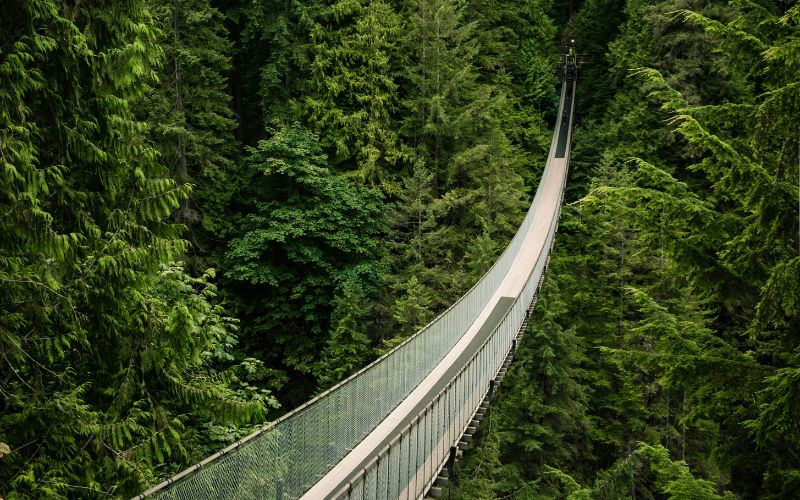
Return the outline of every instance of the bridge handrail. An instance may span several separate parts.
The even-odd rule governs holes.
[[[177,486],[206,469],[220,463],[232,455],[240,455],[256,441],[267,441],[260,452],[247,453],[249,461],[259,465],[258,477],[248,475],[263,489],[271,489],[290,498],[299,496],[382,420],[452,348],[476,318],[508,271],[532,222],[533,215],[541,201],[540,193],[548,172],[552,155],[548,155],[545,170],[535,196],[517,232],[493,266],[457,301],[423,328],[396,347],[346,379],[273,422],[258,429],[249,435],[141,494],[137,498],[153,495],[182,498]],[[364,389],[364,397],[377,390],[381,396],[373,407],[353,409],[354,401],[339,401],[342,391],[357,392]],[[223,468],[240,477],[246,463]],[[204,486],[219,492],[214,481],[203,481]],[[299,465],[289,458],[289,453],[302,457]],[[315,426],[317,433],[309,444],[308,434]],[[275,477],[263,473],[263,465],[273,470]],[[281,429],[285,432],[271,440],[267,438]],[[299,417],[305,425],[291,426]],[[325,411],[321,406],[332,407],[338,411]],[[556,140],[554,133],[551,150]],[[370,374],[374,374],[371,380],[366,380]],[[237,476],[236,484],[243,480]]]
[[[500,332],[508,325],[509,318],[519,314],[516,306],[530,301],[530,292],[531,284],[540,280],[530,280],[537,274],[541,276],[544,270],[539,264],[549,256],[549,252],[539,255],[533,268],[527,278],[523,292],[509,311],[505,313],[503,319],[467,362],[432,399],[425,408],[416,415],[414,419],[379,452],[377,456],[373,457],[363,469],[358,470],[349,482],[334,495],[335,499],[352,497],[355,490],[362,486],[360,482],[365,483],[368,474],[377,468],[383,460],[391,460],[389,456],[395,447],[401,446],[404,439],[410,439],[413,432],[425,415],[433,412],[433,408],[451,391],[459,392],[458,383],[475,364],[481,361],[481,357],[485,355],[488,348],[493,350],[489,355],[494,357],[494,363],[488,363],[496,367],[493,371],[489,369],[482,378],[493,379],[499,370],[500,363],[506,356],[512,347],[508,333],[516,333],[513,327],[506,332]],[[463,418],[462,410],[459,414],[460,419],[443,428],[448,433],[455,431],[454,436],[461,436],[475,411],[469,412],[469,418]],[[476,407],[478,402],[484,399],[488,391],[488,383],[471,385],[474,390],[471,398],[474,404],[463,404],[464,409]],[[444,464],[443,458],[448,452],[440,452],[438,463],[435,472],[413,496],[424,493],[430,487]],[[558,217],[551,222],[546,241],[546,246],[551,247],[557,226]],[[454,444],[452,441],[442,448],[449,451],[449,445]],[[506,334],[498,343],[498,337],[504,333]],[[500,343],[499,349],[491,344]]]
[[[543,277],[558,226],[567,176],[566,168],[559,182],[559,197],[547,231],[542,250],[536,257],[520,294],[499,323],[446,385],[433,396],[428,404],[363,467],[352,472],[349,478],[341,478],[343,484],[333,498],[418,498],[425,494],[432,485],[449,456],[451,446],[455,446],[471,421],[476,408],[487,394],[490,380],[494,379],[512,346],[512,339],[517,335]],[[550,171],[550,159],[554,156],[556,135],[554,135],[543,180]],[[401,463],[405,460],[406,464],[394,473],[388,464]],[[461,405],[451,405],[451,395],[462,397]],[[447,402],[443,411],[437,408],[446,397]],[[427,441],[423,450],[419,437],[424,436]],[[569,147],[566,147],[565,164],[569,163]],[[571,134],[571,126],[567,128],[567,145]],[[562,90],[562,104],[567,91],[566,85]],[[560,113],[556,128],[558,132],[562,117]],[[571,98],[570,118],[574,103]],[[428,422],[437,418],[437,425]],[[385,464],[386,472],[380,469]],[[408,488],[404,493],[403,484]],[[412,458],[417,461],[412,466]]]

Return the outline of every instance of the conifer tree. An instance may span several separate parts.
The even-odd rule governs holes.
[[[407,282],[396,285],[393,289],[398,296],[394,305],[393,316],[399,328],[396,336],[402,339],[410,336],[426,325],[434,317],[430,308],[432,300],[431,292],[424,284],[420,283],[417,277],[412,275]]]
[[[451,181],[447,175],[450,160],[454,153],[455,139],[461,139],[460,128],[476,118],[467,114],[467,107],[476,92],[477,82],[477,72],[473,62],[479,50],[475,36],[476,23],[464,20],[464,4],[451,0],[421,0],[409,8],[413,18],[406,49],[415,63],[409,79],[414,89],[404,103],[407,109],[404,135],[414,151],[414,155],[426,162],[425,166],[434,176],[434,186],[441,193]],[[467,139],[458,143],[462,147],[471,142]]]
[[[791,491],[793,459],[781,445],[770,447],[748,435],[781,423],[780,414],[792,411],[793,399],[787,385],[794,343],[782,335],[797,316],[785,315],[793,306],[787,294],[797,287],[784,281],[791,266],[796,200],[783,180],[796,139],[785,126],[796,112],[791,98],[780,90],[760,97],[753,91],[760,86],[781,88],[788,82],[783,63],[773,66],[758,59],[791,40],[791,28],[783,32],[772,13],[752,5],[724,7],[713,2],[698,9],[675,12],[676,3],[627,3],[628,20],[609,52],[610,63],[620,77],[635,67],[659,68],[634,70],[632,78],[618,80],[616,94],[607,112],[598,149],[604,165],[623,171],[619,176],[596,175],[597,187],[586,201],[595,214],[583,212],[581,222],[598,229],[620,220],[629,228],[630,249],[640,258],[628,259],[626,283],[621,289],[620,336],[588,324],[578,333],[593,336],[605,363],[614,365],[615,372],[590,370],[602,380],[613,381],[605,398],[596,389],[590,400],[590,415],[598,411],[600,402],[639,402],[620,421],[648,440],[658,439],[674,457],[685,458],[694,470],[749,497],[771,491],[778,497]],[[759,403],[763,412],[757,420],[752,398],[763,384],[767,386]],[[632,433],[605,425],[604,435],[630,438]],[[579,293],[581,309],[587,297],[608,296],[599,291]],[[624,159],[632,153],[642,158],[630,164]],[[606,244],[610,239],[605,235],[591,245]],[[584,135],[577,141],[586,144],[592,139]],[[604,427],[607,415],[595,422]],[[780,376],[765,376],[776,368]]]
[[[559,324],[567,310],[559,295],[558,285],[553,280],[549,280],[543,291],[541,313],[533,321],[518,355],[519,362],[509,382],[513,394],[503,408],[502,419],[498,418],[498,427],[502,427],[507,440],[513,436],[513,442],[503,447],[503,457],[512,457],[523,476],[529,480],[537,479],[542,475],[544,466],[561,467],[581,459],[590,449],[587,442],[588,422],[584,413],[585,395],[581,385],[583,375],[578,367],[582,359],[582,348],[573,331],[566,330]],[[547,488],[542,484],[538,490],[545,494]]]
[[[7,448],[0,469],[0,484],[19,497],[73,497],[135,494],[167,463],[178,464],[195,457],[191,436],[209,422],[242,423],[265,416],[262,402],[245,403],[227,386],[234,374],[211,373],[209,353],[222,350],[234,339],[231,321],[214,302],[210,275],[192,279],[170,261],[178,259],[188,247],[169,218],[188,191],[167,176],[146,136],[144,124],[135,120],[129,102],[141,98],[154,78],[160,55],[154,22],[144,1],[133,1],[104,5],[31,0],[2,4],[3,20],[15,28],[0,30],[0,45],[8,49],[0,65],[0,157],[3,167],[0,255],[0,358],[0,440]]]
[[[267,130],[273,127],[287,126],[300,119],[299,103],[307,90],[306,83],[310,76],[310,64],[308,48],[309,33],[315,17],[322,8],[322,1],[268,0],[255,2],[247,0],[225,0],[215,3],[225,15],[234,47],[232,61],[231,88],[234,99],[233,106],[238,123],[237,138],[241,144],[251,145],[266,137]]]
[[[588,442],[589,422],[585,414],[586,395],[582,384],[585,375],[580,368],[583,358],[583,349],[573,331],[566,330],[560,325],[565,321],[567,309],[552,270],[543,287],[541,299],[537,301],[537,310],[516,354],[514,362],[494,404],[477,452],[470,454],[464,467],[456,476],[456,488],[451,492],[458,497],[482,498],[512,495],[524,498],[553,498],[557,493],[545,476],[550,468],[573,468],[591,452]],[[477,496],[472,492],[486,490]]]
[[[380,188],[385,192],[396,194],[398,187],[394,175],[400,152],[394,114],[398,104],[397,68],[398,58],[398,44],[402,26],[400,18],[391,3],[381,0],[338,1],[320,12],[310,35],[309,48],[315,54],[311,64],[312,75],[306,97],[302,101],[303,113],[330,150],[330,156],[340,169],[349,172],[359,183]]]
[[[560,471],[555,470],[550,473],[565,484],[569,500],[581,500],[593,498],[626,498],[650,496],[654,493],[671,500],[687,498],[708,500],[719,499],[731,500],[736,497],[730,492],[718,495],[712,482],[694,477],[685,462],[672,460],[666,449],[659,445],[649,445],[645,443],[638,443],[637,449],[602,473],[590,488],[580,488],[576,481]]]
[[[172,177],[180,184],[193,184],[190,197],[183,201],[176,220],[189,228],[195,252],[205,254],[217,247],[232,227],[225,213],[236,184],[234,155],[238,152],[232,136],[236,124],[232,117],[226,79],[231,68],[230,55],[232,48],[224,27],[221,13],[206,0],[176,0],[171,2],[150,2],[151,8],[161,33],[157,42],[164,52],[165,61],[159,72],[159,81],[137,106],[150,126],[150,134],[160,153],[160,162],[167,166]]]
[[[501,86],[491,83],[482,83],[476,60],[479,53],[478,24],[465,18],[466,5],[450,0],[421,0],[405,6],[412,20],[403,48],[413,66],[404,85],[408,93],[403,102],[405,118],[402,127],[402,138],[408,146],[409,178],[416,181],[404,185],[405,193],[401,193],[400,224],[418,222],[412,233],[399,233],[403,242],[407,236],[414,236],[414,247],[400,250],[401,254],[415,257],[395,268],[406,267],[410,264],[423,264],[414,274],[423,273],[421,280],[446,305],[469,288],[474,279],[460,269],[469,248],[474,278],[485,272],[491,259],[498,254],[515,230],[525,204],[525,189],[519,172],[523,169],[522,150],[508,139],[504,131],[505,125],[511,122],[512,106]],[[423,183],[431,200],[423,218],[406,200],[413,200]]]
[[[392,279],[398,294],[394,299],[394,316],[401,314],[402,318],[396,318],[404,334],[409,335],[413,333],[413,326],[423,326],[422,318],[426,318],[434,311],[444,309],[457,298],[458,291],[464,287],[467,279],[463,270],[454,266],[456,259],[450,242],[454,235],[454,228],[441,223],[446,212],[443,201],[436,198],[433,183],[433,174],[421,164],[416,164],[412,175],[404,179],[394,217],[394,228],[389,246],[391,263],[393,270]],[[404,309],[413,305],[413,313]]]
[[[367,320],[370,316],[369,303],[369,299],[360,288],[359,283],[352,281],[347,281],[344,286],[331,317],[331,333],[322,356],[318,378],[320,382],[320,386],[324,388],[342,380],[358,370],[369,360],[371,353],[371,345],[368,328],[370,324]]]
[[[551,132],[544,117],[556,114],[558,103],[555,66],[557,48],[554,44],[556,29],[549,14],[552,10],[552,2],[535,0],[516,1],[500,0],[472,0],[469,8],[471,19],[478,23],[479,52],[476,64],[481,70],[481,81],[502,87],[509,101],[508,121],[503,130],[515,144],[521,145],[527,154],[522,156],[523,162],[518,171],[530,188],[534,186],[550,143]]]

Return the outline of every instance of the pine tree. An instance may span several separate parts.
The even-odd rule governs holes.
[[[369,303],[367,298],[357,282],[347,281],[344,286],[331,318],[332,327],[325,351],[323,353],[318,377],[321,387],[325,388],[338,382],[360,369],[370,359],[372,352],[368,329],[369,324],[366,319],[370,317],[369,308],[364,305]]]
[[[581,500],[593,498],[617,498],[650,496],[654,493],[671,500],[675,500],[687,498],[709,500],[716,499],[730,499],[737,498],[729,491],[722,495],[718,495],[712,482],[706,480],[695,478],[685,462],[672,460],[667,450],[663,446],[640,443],[634,451],[600,474],[592,487],[581,489],[572,478],[560,471],[554,471],[550,473],[565,483],[569,492],[568,498],[572,500]]]
[[[238,121],[237,138],[241,144],[251,145],[266,137],[267,130],[273,127],[287,126],[300,119],[299,102],[307,91],[306,83],[310,77],[310,55],[307,50],[310,30],[316,15],[322,8],[322,1],[268,0],[255,2],[247,0],[226,0],[215,3],[225,15],[234,47],[232,62],[234,67],[231,76],[231,90],[234,97],[234,111]]]
[[[557,467],[573,464],[589,451],[587,440],[588,421],[584,413],[585,395],[581,384],[583,375],[578,367],[582,358],[582,348],[573,331],[566,330],[559,324],[567,310],[559,295],[558,285],[550,278],[542,291],[542,298],[537,304],[542,312],[533,319],[517,358],[518,363],[510,377],[509,386],[512,393],[498,412],[498,426],[504,430],[505,441],[512,440],[503,447],[503,457],[514,462],[527,480],[540,479],[544,466]],[[543,495],[547,490],[545,484],[538,488]]]
[[[398,95],[397,77],[398,45],[402,24],[391,3],[380,0],[368,0],[359,2],[345,1],[335,2],[319,14],[310,36],[309,51],[315,53],[311,66],[312,75],[307,94],[302,102],[303,112],[330,150],[330,157],[340,169],[349,172],[359,183],[380,188],[385,192],[396,194],[399,186],[394,178],[395,165],[400,155],[394,115],[397,107]]]
[[[793,284],[786,281],[792,267],[796,199],[784,179],[797,142],[785,128],[796,112],[792,98],[780,90],[759,97],[757,88],[783,88],[792,79],[784,69],[793,63],[769,64],[770,47],[791,46],[792,29],[783,30],[773,13],[752,4],[727,6],[712,2],[692,11],[674,2],[628,3],[620,37],[610,45],[609,64],[618,79],[605,84],[615,93],[599,126],[579,134],[574,156],[590,154],[599,165],[592,194],[582,202],[580,253],[570,259],[597,267],[600,248],[625,250],[625,254],[607,254],[620,263],[620,276],[581,271],[576,296],[578,333],[599,348],[598,364],[589,363],[592,378],[589,414],[595,419],[595,447],[603,438],[610,447],[597,446],[601,465],[617,455],[630,455],[633,440],[660,441],[674,457],[685,458],[695,471],[748,497],[772,491],[778,497],[792,491],[793,459],[779,443],[767,449],[764,430],[784,425],[779,416],[793,410],[791,363],[795,343],[784,336],[793,326]],[[618,334],[601,323],[584,323],[583,318],[607,308],[618,311]],[[624,245],[606,231],[616,223],[625,228]],[[613,409],[622,427],[614,429],[606,409]],[[752,402],[760,387],[766,387],[758,401],[762,414]],[[616,280],[620,284],[612,294],[604,287]],[[588,26],[597,26],[589,17],[580,19]]]
[[[480,49],[476,22],[468,22],[465,17],[466,5],[450,0],[422,0],[405,6],[412,21],[402,49],[414,66],[403,86],[408,92],[403,102],[405,119],[400,133],[408,148],[409,175],[400,194],[398,225],[403,229],[396,235],[400,254],[410,260],[397,260],[393,267],[398,270],[412,267],[422,283],[433,291],[436,298],[445,306],[467,290],[473,281],[489,268],[487,264],[499,253],[516,229],[525,205],[525,189],[519,172],[524,169],[523,153],[505,134],[504,129],[512,120],[512,105],[501,86],[490,83],[481,83],[479,69],[475,64]],[[466,261],[468,251],[473,277],[460,268]],[[433,310],[440,310],[440,306],[434,303]],[[410,275],[396,281],[405,282]]]
[[[443,201],[435,197],[432,174],[421,164],[416,164],[412,175],[404,179],[393,220],[393,230],[389,245],[393,287],[400,295],[392,298],[395,315],[402,314],[404,319],[396,318],[405,334],[410,335],[414,326],[423,326],[416,320],[409,323],[404,309],[416,303],[414,316],[421,318],[426,317],[433,312],[445,308],[458,298],[458,292],[466,287],[467,275],[455,265],[458,261],[451,240],[456,237],[453,227],[444,224],[446,211]]]
[[[434,185],[439,193],[452,181],[447,175],[450,160],[454,153],[454,141],[461,139],[461,129],[477,118],[467,114],[467,107],[476,90],[477,72],[473,62],[479,50],[475,36],[476,23],[464,21],[464,4],[451,0],[421,0],[408,8],[413,17],[405,51],[410,54],[414,65],[409,78],[414,90],[403,103],[407,109],[405,113],[404,136],[414,151],[414,156],[426,162],[425,166],[434,176]],[[471,143],[467,137],[457,144],[463,148]]]
[[[399,328],[396,337],[403,339],[410,336],[428,324],[433,318],[433,314],[430,308],[432,300],[431,291],[424,285],[420,283],[417,277],[412,275],[407,282],[401,283],[394,287],[397,298],[394,305],[393,316]]]
[[[479,52],[476,65],[481,69],[481,81],[499,86],[507,96],[509,111],[506,124],[503,129],[513,143],[522,146],[527,154],[521,155],[522,162],[518,171],[531,189],[535,186],[550,143],[551,131],[544,117],[556,115],[558,104],[556,73],[556,51],[555,40],[556,28],[550,15],[553,2],[533,0],[519,1],[497,0],[474,0],[469,3],[470,18],[478,23]]]

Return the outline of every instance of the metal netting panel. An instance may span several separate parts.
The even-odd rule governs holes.
[[[361,478],[351,485],[349,496],[349,500],[364,500],[370,497],[365,496],[365,476],[362,476]]]
[[[399,454],[398,465],[397,492],[396,498],[400,498],[400,492],[405,491],[409,481],[409,445],[410,435],[404,433],[401,437],[398,453]]]
[[[377,465],[377,482],[378,482],[376,499],[387,499],[389,484],[389,459],[388,455],[383,455],[380,459]]]
[[[399,487],[400,467],[400,443],[396,443],[390,448],[388,464],[389,468],[387,494],[387,498],[394,499],[398,498],[399,494],[398,485]]]
[[[357,374],[261,431],[249,436],[238,446],[231,447],[146,493],[172,499],[267,497],[272,498],[298,498],[351,450],[370,432],[423,380],[460,339],[484,308],[506,275],[518,253],[542,201],[541,193],[546,180],[552,175],[549,158],[537,193],[517,232],[502,255],[480,281],[450,308],[410,339]],[[497,329],[502,341],[493,337],[490,349],[479,358],[480,367],[469,374],[470,384],[459,375],[459,383],[451,389],[461,392],[446,395],[435,403],[429,413],[417,422],[418,429],[409,453],[415,455],[413,462],[420,469],[433,470],[428,457],[442,460],[455,427],[464,426],[470,415],[464,409],[465,404],[472,405],[483,396],[474,391],[482,391],[504,356],[504,352],[536,291],[546,260],[540,258],[513,309],[509,323]],[[369,499],[388,492],[388,476],[369,471],[363,481],[363,496]],[[552,222],[546,244],[550,245],[557,224]],[[384,456],[379,463],[387,467],[388,462]]]
[[[377,498],[378,490],[378,467],[372,467],[367,469],[365,476],[365,483],[364,494],[365,498],[372,499]]]

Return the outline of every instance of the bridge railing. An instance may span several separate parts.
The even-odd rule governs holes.
[[[524,320],[546,267],[548,252],[543,252],[539,257],[520,295],[492,334],[465,365],[420,413],[366,467],[357,473],[347,486],[337,493],[336,497],[355,499],[390,498],[420,498],[432,485],[440,470],[472,419],[476,409],[487,394],[490,381],[494,379],[507,356]],[[545,245],[548,250],[551,246],[557,226],[556,219],[551,223]]]
[[[551,221],[544,246],[520,294],[497,328],[465,365],[401,433],[397,436],[335,496],[355,500],[381,498],[413,499],[422,497],[432,485],[449,456],[473,418],[476,409],[487,394],[490,381],[494,379],[507,356],[528,312],[542,279],[558,225],[560,202]],[[561,188],[566,180],[566,173]]]
[[[346,485],[334,497],[355,500],[379,498],[417,499],[423,496],[433,484],[441,469],[471,422],[477,408],[487,395],[490,382],[495,379],[530,311],[534,298],[543,279],[559,222],[567,175],[565,168],[559,180],[559,197],[542,247],[519,295],[497,327],[475,353],[453,377],[391,442],[360,470],[355,472]],[[542,199],[541,192],[552,172],[551,162],[556,150],[557,132],[553,138],[543,177],[534,203],[517,235],[526,233]],[[568,118],[571,122],[574,92],[574,83],[562,87],[562,107],[569,106]],[[569,144],[571,133],[571,123],[567,123],[565,143]],[[560,131],[561,121],[565,114],[560,112],[555,131]],[[569,149],[567,145],[565,163],[569,162]]]
[[[389,414],[453,347],[472,323],[497,288],[510,267],[530,224],[534,206],[532,205],[518,232],[502,256],[485,276],[456,303],[417,334],[355,375],[277,421],[181,473],[144,494],[176,499],[209,497],[222,498],[236,498],[256,492],[266,497],[295,498],[301,495]]]
[[[456,344],[486,305],[504,278],[518,253],[540,201],[541,183],[537,194],[517,232],[501,256],[487,273],[459,300],[425,327],[394,349],[349,378],[279,419],[140,495],[174,499],[263,497],[298,498],[371,431],[404,399]]]

